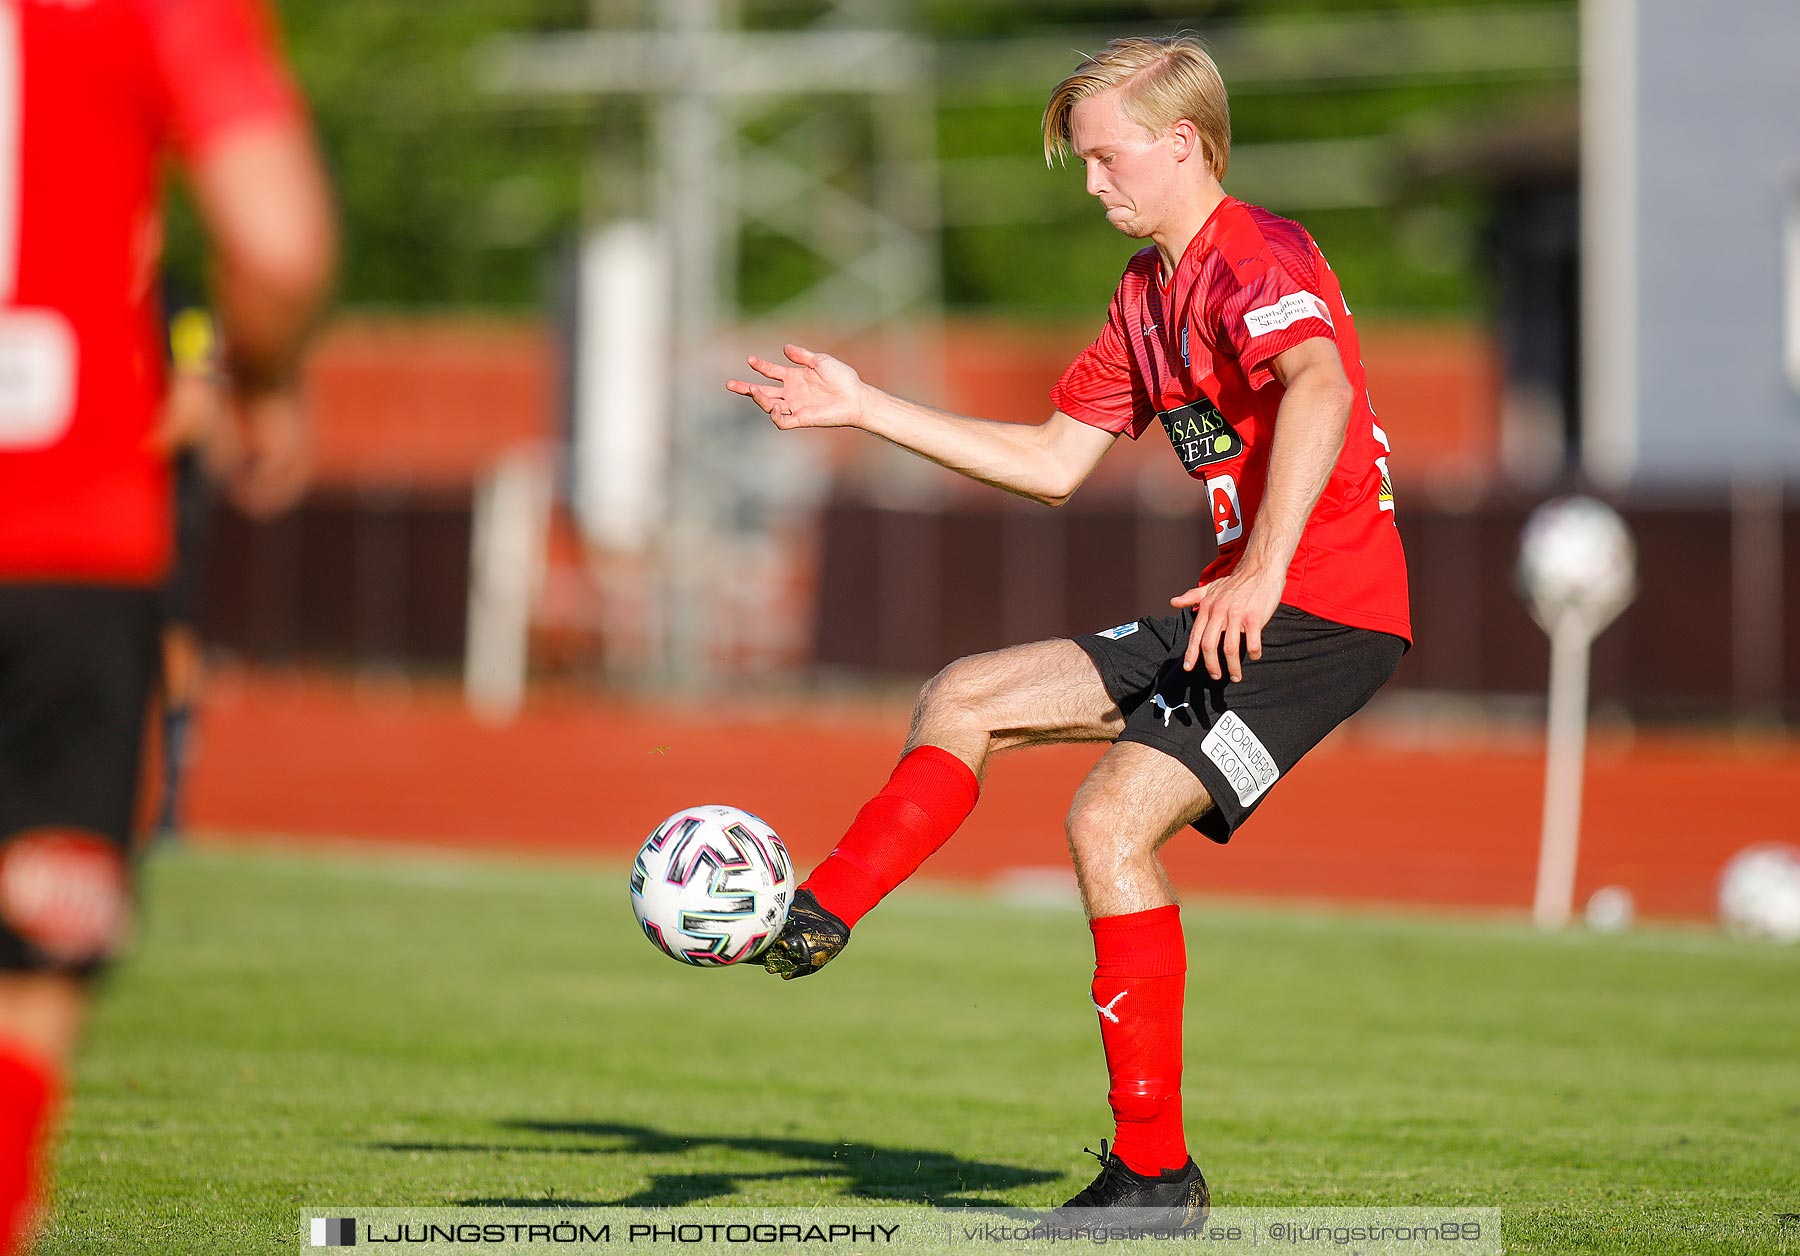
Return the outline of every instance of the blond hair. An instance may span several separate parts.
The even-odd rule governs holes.
[[[1216,63],[1196,37],[1186,32],[1166,37],[1130,37],[1113,40],[1097,53],[1091,54],[1053,90],[1042,121],[1047,165],[1072,151],[1072,110],[1078,102],[1116,88],[1121,89],[1121,104],[1125,115],[1155,136],[1182,119],[1190,120],[1198,131],[1207,165],[1216,179],[1224,180],[1230,156],[1230,126],[1227,93]]]

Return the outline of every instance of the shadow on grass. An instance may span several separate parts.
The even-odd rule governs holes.
[[[487,1154],[502,1152],[647,1158],[689,1154],[698,1149],[717,1148],[804,1162],[799,1167],[735,1173],[713,1171],[657,1172],[653,1163],[644,1164],[650,1180],[643,1188],[624,1198],[601,1201],[578,1201],[556,1198],[476,1198],[457,1201],[465,1206],[568,1208],[582,1207],[679,1206],[734,1197],[750,1182],[801,1180],[842,1183],[843,1197],[946,1206],[1004,1206],[1004,1202],[985,1193],[1056,1180],[1058,1174],[1010,1165],[964,1159],[946,1152],[824,1142],[799,1138],[674,1134],[648,1127],[610,1122],[561,1122],[522,1120],[503,1123],[503,1128],[525,1134],[571,1136],[596,1142],[534,1145],[399,1143],[374,1144],[376,1150]]]

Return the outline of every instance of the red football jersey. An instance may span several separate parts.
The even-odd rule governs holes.
[[[1204,482],[1211,501],[1218,554],[1199,577],[1204,583],[1226,576],[1240,560],[1264,493],[1277,410],[1284,390],[1270,368],[1272,357],[1315,336],[1334,341],[1356,396],[1343,450],[1303,532],[1287,573],[1283,602],[1328,620],[1411,638],[1406,568],[1393,513],[1387,438],[1372,410],[1353,319],[1332,271],[1309,234],[1297,224],[1227,196],[1191,241],[1168,284],[1163,284],[1156,247],[1135,254],[1119,283],[1104,331],[1071,364],[1051,393],[1056,408],[1083,422],[1136,439],[1159,419],[1189,475]]]
[[[157,210],[161,154],[172,147],[190,160],[241,127],[297,121],[300,104],[273,48],[260,0],[0,0],[0,579],[144,584],[159,579],[170,549],[170,502],[166,463],[147,448],[164,390],[155,290],[160,234]]]

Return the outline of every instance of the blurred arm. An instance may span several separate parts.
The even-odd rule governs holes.
[[[235,497],[251,513],[265,514],[290,506],[303,490],[310,470],[310,425],[297,393],[300,355],[329,293],[336,265],[337,239],[325,174],[308,132],[302,126],[279,124],[246,128],[219,138],[191,163],[189,174],[195,204],[212,246],[216,314],[221,328],[228,382],[237,401],[247,457],[235,478]]]
[[[295,379],[301,347],[322,309],[335,271],[337,240],[325,175],[308,133],[295,125],[253,127],[218,140],[196,160],[189,171],[194,201],[213,248],[215,299],[231,382],[240,394],[290,387]]]

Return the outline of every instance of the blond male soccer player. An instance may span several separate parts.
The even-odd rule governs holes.
[[[1216,64],[1193,38],[1115,40],[1054,88],[1043,120],[1046,157],[1073,153],[1112,226],[1147,245],[1130,259],[1099,335],[1053,388],[1054,414],[1035,427],[963,417],[897,398],[864,383],[847,363],[789,344],[785,363],[749,358],[762,379],[727,386],[754,399],[779,428],[857,426],[963,475],[1053,506],[1070,499],[1122,432],[1135,439],[1159,424],[1208,506],[1219,553],[1173,608],[1072,640],[1039,641],[953,662],[923,687],[899,767],[801,889],[765,966],[785,978],[812,974],[843,950],[856,923],[946,840],[972,811],[989,755],[1019,746],[1072,741],[1113,742],[1078,790],[1067,819],[1067,839],[1092,929],[1097,962],[1091,991],[1108,1067],[1115,1132],[1096,1179],[1064,1207],[1158,1209],[1171,1227],[1195,1226],[1208,1206],[1208,1188],[1184,1141],[1181,1092],[1183,996],[1187,963],[1175,896],[1156,852],[1188,826],[1224,844],[1286,772],[1391,676],[1410,640],[1406,576],[1386,472],[1387,440],[1371,409],[1352,316],[1330,267],[1304,228],[1224,192],[1230,141],[1227,95]]]
[[[307,468],[306,423],[294,400],[295,359],[328,287],[336,241],[328,195],[303,108],[280,62],[261,0],[7,0],[0,4],[0,539],[0,1256],[25,1250],[36,1220],[50,1130],[92,979],[131,934],[131,832],[146,702],[158,666],[158,592],[170,550],[169,452],[177,434],[158,429],[163,379],[155,290],[159,182],[164,155],[179,157],[215,258],[215,297],[246,456],[233,475],[237,498],[254,510],[276,510],[301,492]]]

